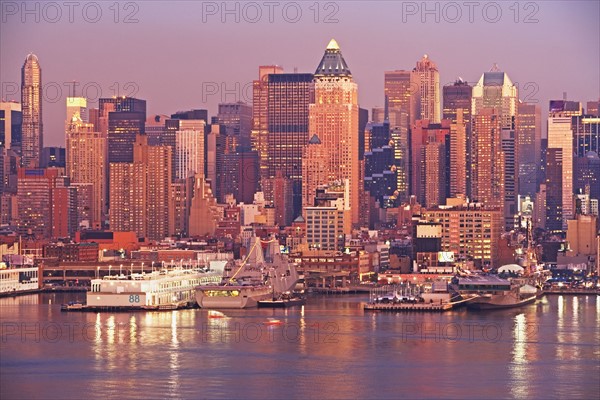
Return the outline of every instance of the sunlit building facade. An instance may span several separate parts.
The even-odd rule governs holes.
[[[23,122],[22,123],[22,154],[21,165],[26,168],[37,168],[40,164],[40,157],[43,146],[42,93],[42,71],[37,56],[33,54],[29,54],[26,59],[21,72],[21,102]]]

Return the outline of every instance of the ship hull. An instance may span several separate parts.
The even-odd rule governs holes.
[[[475,310],[491,310],[502,309],[515,308],[523,306],[534,303],[538,296],[534,295],[533,296],[520,300],[506,298],[506,296],[493,296],[489,298],[484,297],[475,299],[471,301],[466,304],[467,308]]]
[[[196,300],[200,308],[217,309],[236,309],[253,308],[258,306],[258,302],[272,297],[272,290],[270,287],[246,288],[239,289],[239,294],[234,296],[230,295],[209,295],[209,293],[221,290],[231,291],[230,287],[225,286],[217,288],[213,287],[209,288],[204,288],[200,287],[196,289]]]

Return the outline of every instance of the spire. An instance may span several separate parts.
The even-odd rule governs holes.
[[[336,40],[332,38],[329,43],[326,49],[329,50],[340,50],[339,46]]]
[[[344,76],[351,77],[351,73],[342,55],[338,44],[335,39],[331,39],[331,40],[326,48],[325,53],[315,73],[315,76]]]

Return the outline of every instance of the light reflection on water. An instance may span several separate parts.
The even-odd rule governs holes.
[[[60,313],[59,304],[74,300],[73,296],[44,294],[0,300],[0,321],[2,325],[0,398],[34,398],[43,393],[62,398],[150,397],[255,398],[495,398],[600,398],[600,302],[596,296],[549,296],[535,304],[518,309],[478,313],[459,310],[436,314],[364,313],[360,306],[361,296],[311,298],[304,307],[280,310],[227,310],[221,318],[210,318],[206,310],[135,313]],[[60,339],[50,342],[47,334],[57,326],[63,327]],[[71,338],[65,329],[68,324],[76,327]],[[29,329],[23,337],[22,326]]]

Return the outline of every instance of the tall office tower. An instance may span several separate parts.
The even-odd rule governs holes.
[[[472,94],[472,115],[477,115],[483,108],[492,108],[496,109],[496,113],[500,119],[500,124],[501,128],[515,129],[515,120],[518,110],[518,92],[517,88],[512,82],[506,73],[500,71],[495,64],[490,71],[483,74],[477,84],[473,87]]]
[[[585,114],[591,116],[600,117],[600,98],[599,100],[593,101],[588,101],[586,105],[586,110]]]
[[[17,193],[18,205],[18,216],[17,229],[20,235],[33,235],[37,238],[50,238],[52,235],[52,189],[56,187],[59,176],[59,170],[55,168],[41,169],[33,169],[19,168],[18,173]]]
[[[302,170],[303,166],[302,153],[304,147],[309,139],[309,105],[314,101],[313,80],[313,74],[305,73],[282,73],[268,75],[268,104],[267,109],[268,131],[267,147],[268,167],[268,179],[263,187],[266,201],[273,201],[273,181],[276,177],[278,171],[282,173],[282,176],[291,180],[293,195],[293,218],[300,215],[302,202]]]
[[[550,189],[550,185],[554,184],[552,187],[560,186],[562,191],[562,197],[560,202],[562,210],[563,229],[567,228],[567,220],[573,218],[573,139],[571,127],[571,123],[572,117],[561,117],[560,114],[551,114],[548,119],[548,154],[552,148],[562,150],[556,153],[556,157],[561,157],[560,161],[559,159],[550,160],[547,155],[547,181]],[[560,163],[561,167],[560,182],[552,182],[553,179],[558,178],[558,174],[549,172],[551,163]]]
[[[445,85],[443,88],[443,119],[450,119],[454,124],[457,120],[458,109],[461,109],[463,120],[468,127],[470,125],[472,93],[473,87],[461,78],[458,78],[453,84]]]
[[[259,171],[261,186],[264,181],[269,178],[268,168],[268,99],[269,75],[274,74],[283,73],[283,68],[276,65],[259,66],[259,79],[253,81],[252,127],[251,134],[251,143],[252,149],[258,152],[259,158]]]
[[[363,160],[364,156],[365,148],[365,134],[367,125],[369,121],[368,110],[359,107],[359,115],[358,119],[359,121],[358,126],[359,148],[359,160]]]
[[[493,108],[482,108],[472,118],[471,159],[472,166],[471,171],[471,194],[473,201],[482,203],[486,206],[503,210],[505,205],[504,200],[505,193],[504,186],[504,173],[505,167],[504,154],[502,150],[501,119]]]
[[[537,191],[537,183],[539,180],[537,176],[541,166],[541,111],[539,105],[519,102],[515,128],[517,133],[518,141],[518,159],[517,163],[519,170],[519,188],[518,193],[523,196],[528,195],[532,196]]]
[[[411,100],[415,102],[414,115],[411,115],[411,123],[418,119],[425,119],[429,120],[433,123],[439,123],[441,119],[440,85],[439,74],[436,64],[428,58],[428,55],[424,55],[422,59],[417,62],[416,66],[411,73],[411,86],[415,94]]]
[[[198,175],[200,178],[204,178],[205,150],[205,120],[172,120],[178,122],[178,129],[175,135],[175,163],[173,167],[176,169],[175,175],[176,179],[185,179],[189,177]]]
[[[171,158],[172,149],[167,146],[148,146],[147,153],[148,158],[147,187],[146,193],[148,210],[147,235],[152,240],[161,240],[170,235],[169,227],[170,223],[171,201],[170,194],[172,179],[171,181],[172,171]]]
[[[468,161],[470,157],[469,153],[470,149],[471,130],[472,86],[459,77],[453,84],[443,86],[443,119],[448,119],[453,123],[457,122],[458,111],[460,108],[462,115],[462,119],[466,129],[465,134],[466,139],[465,160],[467,161],[465,175],[466,181],[466,192],[458,192],[470,196],[470,165]]]
[[[359,124],[358,93],[358,88],[336,42],[333,38],[326,48],[325,53],[315,73],[315,102],[309,106],[309,131],[311,135],[317,134],[325,148],[328,156],[325,160],[328,174],[328,181],[320,184],[326,184],[336,181],[349,180],[349,206],[352,216],[351,220],[353,224],[357,224],[359,220],[360,179],[359,158],[358,152],[359,146],[358,128]]]
[[[225,126],[225,134],[232,139],[229,148],[230,152],[237,151],[238,147],[245,149],[251,149],[250,136],[252,128],[252,106],[249,105],[243,102],[238,102],[234,103],[222,103],[218,105],[217,123]]]
[[[467,125],[463,118],[465,112],[460,108],[456,108],[456,121],[453,121],[450,126],[450,150],[449,197],[456,197],[460,194],[467,196],[467,186],[468,188],[467,173],[468,156],[467,147]]]
[[[194,183],[195,181],[194,176],[190,176],[190,177],[172,182],[171,187],[170,221],[169,230],[170,234],[180,237],[187,237],[189,230],[189,219],[193,194]]]
[[[90,218],[89,225],[94,228],[101,228],[106,215],[107,193],[107,163],[108,151],[106,135],[96,131],[93,124],[82,121],[78,112],[71,114],[71,120],[67,121],[66,140],[66,173],[72,184],[88,184],[93,186],[91,203],[93,208],[88,211]]]
[[[108,163],[129,163],[133,162],[133,146],[136,140],[137,135],[145,134],[146,108],[146,101],[129,97],[116,97],[114,98],[102,98],[99,100],[100,118],[105,120],[100,122],[101,126],[100,132],[106,129],[108,136]]]
[[[546,229],[546,225],[547,195],[547,186],[545,183],[541,183],[538,191],[535,196],[534,207],[533,224],[533,228],[537,228]]]
[[[514,132],[504,134],[506,140],[513,140],[516,147],[519,141],[515,129],[518,110],[518,90],[506,73],[500,71],[495,64],[490,71],[483,74],[477,84],[473,87],[472,112],[473,117],[488,108],[493,108],[499,122],[501,130],[511,130]],[[515,165],[507,165],[508,160],[503,160],[506,172],[503,177],[502,185],[505,191],[503,196],[504,202],[505,229],[511,230],[514,222],[514,216],[517,212],[517,200],[518,174],[510,171],[518,171],[517,161],[519,157],[518,148],[510,150],[510,160]],[[471,167],[482,168],[471,162]],[[509,151],[505,146],[504,151]],[[473,176],[477,173],[472,171]],[[473,160],[473,154],[470,159]],[[473,181],[470,186],[473,187]],[[472,132],[472,136],[476,133]]]
[[[364,190],[368,191],[371,197],[375,198],[379,204],[380,208],[385,208],[396,207],[397,193],[397,185],[396,172],[393,143],[391,141],[390,126],[387,121],[380,124],[372,124],[368,127],[370,140],[368,145],[369,151],[365,152],[364,181]]]
[[[83,97],[67,97],[66,102],[66,124],[68,124],[76,113],[83,122],[89,122],[89,115],[87,105],[87,99]]]
[[[0,146],[7,149],[14,148],[20,149],[21,145],[22,129],[22,121],[23,121],[21,108],[21,104],[17,102],[10,102],[0,101]]]
[[[212,124],[206,127],[206,143],[205,141],[206,166],[205,173],[206,179],[211,188],[211,192],[217,197],[217,193],[219,178],[219,174],[222,163],[222,157],[223,153],[221,150],[221,137],[225,135],[221,135],[221,126],[217,124]]]
[[[112,230],[121,231],[135,231],[138,237],[153,240],[161,240],[169,234],[169,214],[171,183],[171,148],[167,146],[148,146],[146,135],[138,135],[133,147],[133,163],[110,163],[111,188],[112,194],[110,198],[110,226]]]
[[[411,193],[416,195],[418,203],[425,204],[425,192],[427,180],[424,167],[428,161],[430,167],[444,172],[444,176],[440,176],[436,184],[441,184],[442,190],[441,194],[442,198],[448,197],[449,187],[449,180],[445,178],[448,170],[449,172],[450,154],[450,120],[444,120],[436,124],[431,123],[427,120],[417,120],[411,131]],[[430,143],[438,143],[443,145],[443,157],[437,161],[424,159],[426,153],[422,150]],[[434,148],[430,148],[429,156],[433,157],[435,152]],[[438,167],[434,167],[433,163],[439,163],[443,164]],[[441,204],[432,199],[432,204]]]
[[[176,174],[179,168],[176,147],[176,140],[177,133],[185,124],[185,129],[194,129],[198,130],[203,122],[205,130],[208,125],[208,111],[204,109],[193,109],[195,110],[181,111],[170,115],[172,116],[164,121],[165,129],[159,140],[156,139],[152,140],[150,131],[145,133],[149,136],[149,145],[157,145],[170,146],[172,149],[172,177],[173,181],[177,179]],[[204,146],[204,152],[203,159],[206,159],[206,146]],[[205,143],[206,139],[206,134],[205,132],[203,140]]]
[[[552,232],[560,232],[565,229],[566,221],[563,225],[563,207],[564,197],[563,195],[565,191],[563,187],[563,149],[559,148],[548,148],[547,154],[546,181],[545,185],[546,191],[545,228]],[[568,210],[571,214],[573,210]],[[573,197],[571,193],[569,198]],[[570,193],[567,188],[567,193]]]
[[[249,150],[228,153],[222,155],[222,167],[220,172],[219,189],[221,203],[226,203],[226,199],[228,195],[233,195],[236,201],[251,204],[254,198],[254,195],[258,189],[258,152]]]
[[[24,168],[37,168],[39,165],[41,150],[43,146],[42,91],[42,71],[37,56],[29,53],[22,68],[21,83],[21,103],[23,120],[22,125],[22,158],[21,163]]]
[[[100,131],[100,113],[98,108],[89,108],[88,111],[88,122],[91,123],[96,131]]]
[[[409,169],[410,163],[409,156],[410,152],[409,145],[409,133],[411,126],[411,116],[416,113],[415,107],[416,103],[413,99],[417,92],[416,87],[411,86],[411,71],[396,70],[398,71],[386,71],[384,77],[384,83],[385,101],[387,108],[387,114],[390,126],[390,135],[393,142],[394,156],[396,171],[398,198],[405,201],[409,195],[409,184],[410,180]]]
[[[600,117],[584,115],[582,116],[577,116],[572,118],[572,126],[574,151],[575,157],[585,157],[590,151],[600,155]]]

